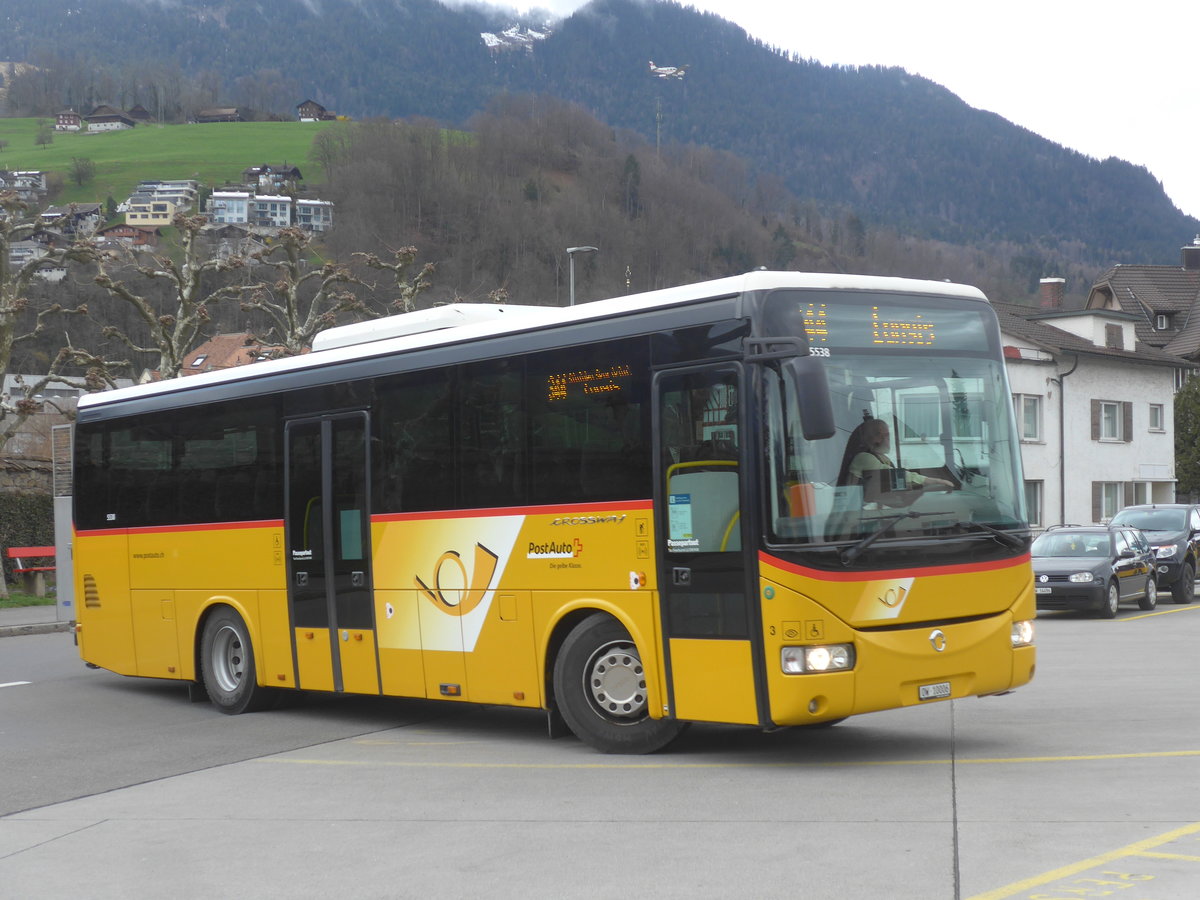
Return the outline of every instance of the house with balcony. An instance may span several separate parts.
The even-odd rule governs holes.
[[[185,180],[157,180],[140,182],[130,199],[145,200],[166,200],[172,202],[182,211],[189,209],[193,206],[198,195],[198,181],[187,179]]]
[[[140,226],[119,223],[97,230],[95,234],[98,243],[122,246],[134,249],[152,249],[157,247],[161,234],[159,228],[150,226]]]
[[[21,201],[30,204],[35,204],[48,193],[47,173],[43,171],[16,171],[0,170],[0,190],[12,191],[16,193]]]
[[[270,165],[252,166],[243,170],[242,177],[245,184],[259,192],[266,193],[278,193],[289,185],[298,185],[303,179],[301,171],[295,166],[284,163],[279,165]]]
[[[314,232],[325,232],[333,227],[333,202],[314,199],[297,199],[295,209],[295,224],[302,229]]]
[[[103,207],[97,203],[90,204],[72,204],[68,206],[50,206],[41,213],[39,218],[43,229],[48,232],[69,237],[80,237],[92,234],[104,221]]]
[[[282,228],[292,225],[292,212],[293,200],[287,195],[267,195],[255,194],[250,203],[250,224],[262,227]]]
[[[1043,280],[1043,307],[1037,308],[993,302],[1000,321],[1004,353],[1021,445],[1028,513],[1034,527],[1106,521],[1127,504],[1175,501],[1173,397],[1178,385],[1199,366],[1174,354],[1137,340],[1138,316],[1115,309],[1061,309],[1061,279]]]
[[[83,126],[83,120],[80,114],[73,109],[66,109],[56,114],[56,119],[55,130],[66,132],[77,132],[81,130]]]
[[[228,224],[245,225],[250,222],[250,205],[254,195],[248,191],[214,191],[209,197],[207,207],[207,213],[211,222],[219,224]]]
[[[135,200],[131,198],[126,205],[125,219],[127,225],[149,228],[156,228],[170,226],[180,209],[175,202],[168,200]]]

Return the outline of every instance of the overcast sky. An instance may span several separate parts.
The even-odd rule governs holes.
[[[991,111],[1048,139],[1099,159],[1114,156],[1145,167],[1161,182],[1172,201],[1186,213],[1200,218],[1200,62],[1196,33],[1200,9],[1182,0],[1140,0],[1128,6],[1077,0],[1005,0],[995,3],[974,3],[967,0],[855,0],[693,0],[688,5],[717,14],[742,26],[752,36],[825,64],[898,66],[945,86],[972,106]],[[585,4],[582,0],[544,0],[532,4],[564,16]],[[662,66],[696,62],[653,57]],[[1180,235],[1181,244],[1195,236]]]

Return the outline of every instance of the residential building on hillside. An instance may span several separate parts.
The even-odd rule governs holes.
[[[198,181],[187,179],[185,180],[157,180],[140,182],[130,199],[145,200],[167,200],[173,202],[181,211],[192,207],[198,195],[199,188]]]
[[[1181,263],[1177,266],[1153,265],[1116,265],[1105,272],[1091,287],[1086,305],[1088,309],[1120,310],[1134,316],[1137,340],[1147,345],[1196,361],[1200,361],[1200,235],[1194,242],[1181,248]]]
[[[202,229],[202,235],[210,244],[210,254],[219,260],[227,260],[235,257],[244,261],[246,265],[252,266],[257,264],[254,255],[268,250],[268,241],[275,231],[271,229],[260,229],[249,225],[231,224],[209,224]]]
[[[124,112],[105,105],[96,108],[90,115],[83,117],[89,133],[129,129],[135,127],[136,122]]]
[[[48,190],[47,172],[41,171],[14,171],[0,170],[0,190],[6,190],[15,192],[21,201],[27,203],[36,203],[45,196]]]
[[[83,121],[81,115],[73,109],[67,109],[56,114],[56,119],[55,130],[74,132],[81,130]]]
[[[277,193],[289,184],[295,185],[302,181],[303,176],[297,166],[285,164],[278,165],[266,165],[247,167],[242,174],[244,183],[262,193]]]
[[[136,226],[125,223],[119,223],[104,228],[98,229],[95,234],[99,244],[120,245],[135,249],[151,249],[157,246],[162,234],[157,227],[149,226]]]
[[[336,115],[326,110],[324,106],[311,99],[307,99],[297,105],[297,113],[299,121],[304,122],[323,121],[336,119]]]
[[[333,202],[313,199],[297,199],[295,210],[295,224],[303,229],[316,232],[324,232],[333,227]]]
[[[275,229],[295,225],[305,229],[320,232],[329,230],[333,224],[333,202],[314,199],[293,200],[289,195],[273,194],[259,194],[253,191],[214,191],[209,198],[206,211],[212,223],[220,225],[240,225]]]
[[[209,197],[207,211],[210,221],[221,224],[248,224],[250,220],[250,204],[253,194],[248,191],[214,191]]]
[[[1021,443],[1026,497],[1031,523],[1038,529],[1057,524],[1083,524],[1107,520],[1126,504],[1175,501],[1173,397],[1179,383],[1198,365],[1136,340],[1138,316],[1120,310],[1055,308],[1052,299],[1057,286],[1043,284],[1043,297],[1052,297],[1042,309],[993,302],[1000,321],[1003,345]]]
[[[91,234],[102,224],[104,216],[102,206],[96,202],[89,204],[72,204],[68,206],[50,206],[40,214],[40,220],[45,231],[68,236],[82,236]]]
[[[10,270],[16,270],[34,259],[38,259],[47,256],[50,248],[46,243],[33,239],[27,239],[9,243],[9,262]],[[58,264],[54,265],[43,265],[37,269],[36,275],[45,281],[56,282],[61,281],[66,275],[67,270],[65,265]]]
[[[131,198],[126,205],[126,224],[147,227],[163,227],[170,226],[174,220],[175,215],[180,211],[176,203],[169,200],[135,200]]]
[[[254,196],[250,204],[250,224],[265,227],[286,227],[292,224],[292,214],[293,202],[291,198],[285,195],[263,195],[259,194]]]
[[[235,107],[223,107],[206,109],[198,111],[192,121],[197,124],[246,121],[242,111]]]

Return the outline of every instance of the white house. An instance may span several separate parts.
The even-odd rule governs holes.
[[[1118,310],[1035,309],[994,302],[1001,326],[1002,339],[1021,443],[1027,503],[1033,526],[1102,522],[1130,503],[1175,502],[1173,394],[1184,373],[1197,367],[1177,356],[1135,341],[1136,317]]]
[[[250,206],[250,222],[255,225],[267,227],[289,227],[292,223],[292,198],[285,195],[255,195],[251,201]]]
[[[212,223],[248,225],[250,219],[250,205],[254,195],[247,191],[214,191],[209,198],[207,206],[207,211]]]
[[[324,232],[333,227],[333,202],[313,199],[298,199],[296,203],[295,216],[295,224],[303,229],[318,232]]]

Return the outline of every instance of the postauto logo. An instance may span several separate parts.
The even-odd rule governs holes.
[[[579,557],[582,552],[582,541],[577,538],[570,541],[552,541],[538,542],[530,541],[528,545],[527,559],[570,559]]]

